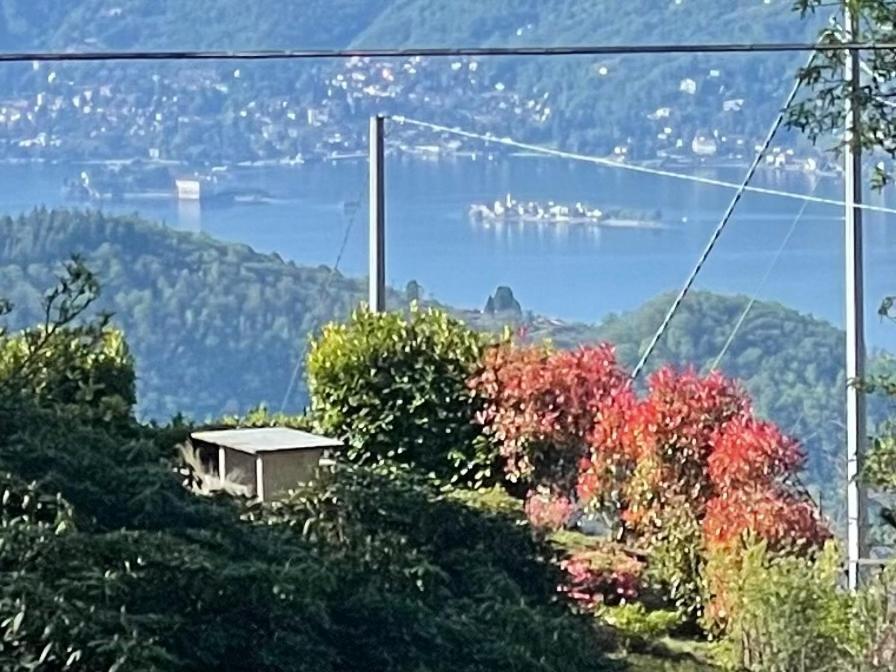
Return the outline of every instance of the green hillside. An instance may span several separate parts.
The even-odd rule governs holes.
[[[538,45],[563,44],[641,44],[732,41],[732,24],[738,21],[737,42],[788,40],[803,34],[804,30],[789,12],[792,3],[779,0],[768,3],[758,0],[723,2],[708,0],[689,0],[679,3],[669,0],[492,0],[486,3],[475,0],[453,0],[436,4],[425,0],[392,0],[356,38],[355,46],[405,46],[424,43],[436,46],[448,46],[474,42],[479,45],[509,46],[517,44]]]
[[[373,61],[350,73],[346,61],[240,63],[240,82],[234,82],[232,63],[72,64],[55,66],[64,76],[49,85],[45,73],[22,66],[0,67],[0,83],[15,101],[60,96],[58,109],[37,111],[31,124],[10,132],[10,146],[41,132],[64,139],[52,158],[145,156],[149,147],[161,147],[164,158],[192,161],[229,161],[326,153],[321,141],[338,133],[344,151],[363,146],[364,118],[378,112],[407,115],[591,152],[608,153],[621,144],[629,147],[629,157],[645,159],[688,153],[693,136],[710,131],[719,137],[724,155],[736,155],[766,131],[804,56],[788,54],[716,54],[480,59],[472,72],[453,59]],[[792,10],[790,0],[719,2],[712,0],[509,0],[431,2],[427,0],[309,0],[302,2],[214,0],[75,0],[71,2],[0,0],[0,49],[241,49],[442,46],[613,44],[811,40],[823,16],[803,20]],[[82,88],[107,87],[109,109],[129,111],[93,120],[68,104]],[[387,94],[364,89],[378,81],[384,68],[396,71]],[[310,130],[303,121],[307,108],[323,110],[324,126]],[[299,109],[284,120],[283,101]],[[193,118],[187,125],[167,120]],[[196,92],[179,101],[184,90]]]
[[[111,311],[133,345],[137,361],[138,389],[142,414],[165,419],[179,412],[201,418],[228,411],[235,412],[264,401],[278,405],[286,391],[294,365],[310,331],[331,320],[346,317],[365,292],[363,284],[322,268],[301,268],[278,257],[258,254],[246,246],[221,243],[208,237],[176,232],[160,225],[128,217],[109,217],[102,214],[38,210],[25,217],[0,219],[0,289],[16,306],[17,327],[38,322],[40,295],[69,253],[78,253],[102,280],[103,292],[99,307]],[[302,405],[301,386],[290,408]]]
[[[75,0],[63,2],[56,0],[2,0],[0,6],[0,46],[24,50],[73,47],[88,44],[108,49],[275,48],[302,47],[315,48],[330,48],[347,45],[374,20],[386,4],[359,0],[304,0],[300,3],[286,3],[275,0],[254,0],[250,2],[238,2],[234,0],[190,0],[183,2],[172,0]],[[196,30],[197,20],[202,22],[202,30]]]
[[[65,257],[79,252],[103,282],[102,307],[114,314],[114,322],[123,328],[136,356],[141,415],[163,419],[179,412],[200,418],[241,411],[263,402],[278,408],[309,334],[331,320],[345,318],[365,295],[364,281],[332,273],[329,269],[300,267],[272,255],[258,254],[246,246],[222,243],[207,236],[184,233],[132,217],[112,217],[103,214],[40,210],[23,217],[0,219],[0,289],[17,305],[15,327],[38,322],[40,297]],[[810,455],[811,481],[836,485],[842,444],[843,392],[845,383],[841,366],[842,332],[825,322],[774,303],[757,302],[721,365],[724,372],[742,380],[756,402],[757,410],[804,440]],[[650,366],[668,362],[705,368],[719,352],[748,299],[695,292],[685,301]],[[534,317],[524,325],[530,340],[550,339],[563,348],[604,339],[616,344],[622,361],[631,366],[662,318],[671,297],[659,297],[634,312],[609,318],[599,325],[570,324]],[[457,311],[460,316],[481,330],[498,331],[506,322],[519,326],[519,315]],[[288,408],[299,409],[305,401],[302,375]],[[403,294],[393,293],[389,305],[402,306]]]
[[[230,0],[81,0],[1,0],[0,23],[6,47],[26,49],[67,47],[87,40],[109,48],[249,48],[374,46],[378,47],[541,44],[639,44],[698,41],[732,41],[731,25],[738,24],[738,42],[787,40],[806,36],[807,27],[795,20],[789,0],[721,2],[710,0],[549,0],[452,0],[436,3],[426,0],[306,0],[290,3],[277,0],[255,0],[249,3]],[[196,21],[201,19],[203,30],[195,31]]]

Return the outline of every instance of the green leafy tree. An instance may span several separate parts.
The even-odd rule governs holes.
[[[849,140],[855,146],[878,156],[896,158],[896,110],[894,106],[896,67],[892,52],[888,50],[874,50],[858,53],[861,63],[860,83],[855,87],[846,72],[849,50],[828,48],[856,42],[891,44],[896,40],[896,10],[890,0],[844,0],[843,5],[849,8],[854,19],[854,26],[846,27],[842,18],[835,20],[821,31],[818,37],[820,49],[810,64],[799,71],[798,78],[807,93],[788,110],[788,123],[803,132],[815,143],[824,143],[838,154]],[[805,18],[831,5],[822,0],[796,0],[795,7]],[[880,187],[890,180],[892,170],[882,162],[876,165],[872,175],[873,185]],[[855,111],[853,123],[847,124],[846,111],[849,103]]]
[[[72,370],[69,352],[58,358],[52,352],[66,348],[64,336],[80,340],[87,329],[102,335],[105,323],[85,315],[97,289],[81,266],[72,265],[49,305],[76,306],[77,330],[64,318],[17,337],[33,345],[32,357],[0,373],[0,669],[107,670],[318,672],[360,670],[457,672],[502,669],[537,672],[606,669],[605,643],[587,618],[573,614],[553,590],[556,571],[548,564],[549,550],[508,515],[471,506],[449,489],[406,470],[342,468],[279,505],[261,505],[212,493],[199,497],[179,481],[172,437],[185,434],[185,427],[158,428],[95,413],[90,399],[44,389],[69,371],[89,371],[105,344],[98,337],[92,350],[77,351],[86,359]],[[13,385],[6,371],[21,377],[34,361],[46,384],[36,387]],[[0,353],[9,347],[10,335],[0,333]],[[40,337],[49,329],[54,339]]]
[[[441,311],[412,307],[407,316],[397,313],[374,313],[365,309],[356,311],[347,324],[330,324],[312,344],[307,363],[313,415],[322,431],[346,439],[349,459],[363,465],[385,460],[406,463],[449,480],[477,483],[489,479],[494,455],[473,422],[478,406],[466,383],[480,365],[484,343],[483,337]]]
[[[136,401],[133,362],[121,332],[109,327],[109,316],[103,315],[94,320],[79,321],[98,296],[100,288],[94,275],[77,256],[64,265],[64,272],[43,298],[43,318],[41,326],[11,334],[0,328],[0,384],[12,395],[30,394],[43,402],[69,406],[77,410],[87,409],[108,419],[129,419]],[[7,302],[1,313],[11,313],[13,306]]]

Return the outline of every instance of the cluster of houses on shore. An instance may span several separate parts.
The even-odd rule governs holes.
[[[542,137],[564,105],[548,90],[520,91],[497,70],[474,58],[430,59],[415,56],[402,59],[349,58],[321,72],[315,84],[278,95],[273,85],[266,94],[256,83],[261,71],[223,65],[195,64],[149,73],[142,78],[131,77],[126,70],[103,69],[103,80],[35,61],[17,96],[0,99],[0,148],[7,159],[106,159],[138,157],[155,161],[176,160],[291,162],[364,156],[367,128],[358,120],[380,112],[443,118],[445,113],[474,131],[505,129],[524,139],[532,130]],[[705,83],[722,78],[720,69],[682,79],[669,104],[645,113],[645,133],[621,139],[608,153],[621,161],[646,160],[706,163],[721,160],[749,160],[756,140],[714,128],[692,131],[674,100],[688,101]],[[394,129],[393,146],[426,157],[488,151],[474,142],[405,127]],[[767,158],[769,167],[814,170],[820,167],[818,155],[799,156],[792,148],[776,148]],[[721,101],[720,115],[742,115],[750,106],[743,98],[731,97]],[[595,67],[593,76],[610,81],[618,72],[607,66]],[[222,142],[208,143],[208,138],[220,138]]]

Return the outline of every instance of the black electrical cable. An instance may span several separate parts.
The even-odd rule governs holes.
[[[419,47],[317,50],[302,49],[264,50],[249,50],[95,51],[68,51],[0,52],[0,62],[75,62],[106,61],[173,61],[196,60],[289,60],[365,58],[446,57],[475,57],[528,56],[532,57],[707,53],[766,53],[824,51],[883,51],[896,50],[896,43],[859,42],[822,44],[816,42],[788,42],[784,43],[725,43],[614,45],[584,45],[541,47],[491,47],[423,48]]]

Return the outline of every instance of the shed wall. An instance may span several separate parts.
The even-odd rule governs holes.
[[[229,448],[225,448],[225,465],[226,471],[225,476],[233,481],[249,487],[251,496],[256,495],[256,461],[255,457]]]
[[[298,483],[313,480],[316,476],[323,450],[309,449],[262,454],[264,487],[264,499],[271,499],[295,487]]]

